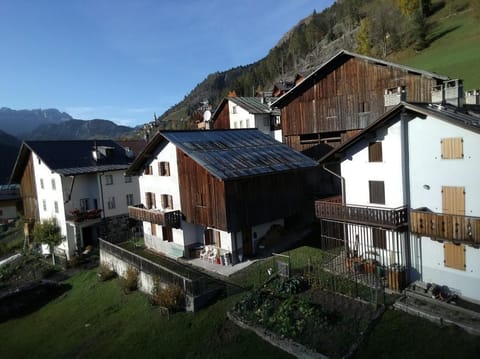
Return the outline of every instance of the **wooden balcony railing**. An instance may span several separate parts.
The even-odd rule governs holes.
[[[81,211],[77,209],[72,210],[68,216],[67,214],[67,220],[72,220],[77,223],[89,220],[97,219],[101,218],[101,215],[102,209],[93,209],[85,211]]]
[[[364,206],[342,205],[342,204],[329,201],[316,201],[315,204],[316,217],[320,219],[328,219],[360,224],[381,226],[382,227],[395,229],[408,225],[408,211],[406,207],[401,207],[392,209],[390,208],[368,207]]]
[[[181,212],[177,210],[173,211],[164,212],[157,209],[147,209],[133,206],[129,206],[128,209],[129,213],[129,217],[142,221],[153,223],[164,226],[176,228],[180,228],[181,218],[182,217]]]
[[[415,211],[413,210],[410,212],[411,228],[412,233],[424,236],[441,239],[476,244],[480,244],[480,217],[471,217],[456,215],[443,214],[421,211]]]

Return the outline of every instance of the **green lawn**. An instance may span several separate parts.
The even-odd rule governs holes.
[[[121,357],[197,358],[218,357],[238,358],[255,357],[289,357],[281,351],[267,344],[248,331],[240,330],[226,321],[226,312],[238,297],[231,297],[221,301],[197,313],[179,313],[168,317],[162,316],[158,308],[151,306],[148,297],[138,292],[127,295],[123,294],[117,279],[103,283],[97,280],[97,270],[90,270],[76,275],[68,281],[73,287],[64,296],[56,299],[35,313],[0,324],[0,336],[3,340],[0,346],[0,358],[28,358]]]
[[[98,282],[96,269],[78,273],[67,281],[72,287],[69,291],[32,314],[0,324],[0,336],[3,340],[0,346],[0,358],[24,358],[128,357],[189,358],[211,358],[215,357],[236,358],[281,358],[290,356],[261,340],[252,333],[238,328],[226,319],[226,313],[244,294],[234,295],[196,313],[179,313],[164,317],[157,308],[151,305],[148,297],[138,292],[125,295],[116,279],[106,282]],[[357,353],[356,357],[362,358],[423,357],[440,358],[450,356],[461,358],[476,358],[480,352],[480,339],[455,328],[443,328],[426,321],[389,308]],[[272,264],[271,259],[253,265],[233,277],[232,281],[247,287],[258,287],[268,276],[266,271]],[[309,260],[313,263],[322,259],[323,253],[316,248],[304,246],[289,252],[292,256],[291,265],[295,271]]]
[[[429,38],[432,41],[429,47],[417,54],[412,50],[406,51],[396,56],[393,60],[414,67],[435,72],[448,76],[453,79],[460,78],[464,80],[464,90],[468,90],[480,88],[480,73],[479,69],[480,59],[480,29],[479,20],[474,17],[473,11],[462,12],[449,16],[446,8],[444,8],[429,19],[431,28]]]

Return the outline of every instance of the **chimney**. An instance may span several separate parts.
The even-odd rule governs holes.
[[[459,79],[444,81],[444,98],[446,103],[452,105],[456,107],[463,107],[464,103],[463,80]]]
[[[94,141],[94,144],[92,152],[92,157],[94,161],[98,161],[99,157],[99,155],[97,147],[96,141]]]
[[[434,104],[443,104],[444,102],[444,97],[443,84],[441,84],[439,85],[433,86],[431,92],[431,103]]]
[[[480,89],[474,89],[476,90],[471,90],[466,92],[465,97],[465,103],[469,105],[480,105]]]
[[[405,86],[397,86],[399,87],[394,87],[385,89],[384,98],[384,105],[386,110],[398,104],[402,101],[406,101],[406,93]]]

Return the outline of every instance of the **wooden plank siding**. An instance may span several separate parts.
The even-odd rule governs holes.
[[[385,112],[384,99],[384,89],[401,86],[405,86],[407,101],[416,102],[431,102],[431,87],[437,85],[437,80],[409,72],[405,69],[392,67],[371,63],[359,58],[350,58],[344,63],[328,72],[320,80],[309,79],[315,82],[296,98],[287,105],[281,109],[283,135],[287,144],[296,149],[301,151],[313,146],[300,144],[298,136],[302,134],[333,132],[339,132],[362,129],[376,119]]]
[[[247,177],[249,178],[226,182],[227,218],[229,228],[233,231],[237,231],[277,219],[289,217],[298,213],[300,209],[304,208],[308,205],[305,199],[304,189],[302,175],[298,172],[293,171],[263,176]]]
[[[214,115],[216,116],[213,126],[214,129],[229,129],[230,127],[229,105],[229,101],[226,101],[226,102],[222,107],[219,113]]]
[[[224,182],[214,177],[205,169],[198,164],[177,147],[177,158],[181,206],[183,214],[187,222],[195,224],[203,225],[223,230],[227,230],[227,219],[226,215]]]
[[[26,220],[31,221],[35,221],[39,219],[37,197],[35,179],[33,161],[33,155],[34,154],[30,153],[27,165],[26,164],[24,172],[22,175],[20,183],[20,191],[23,202],[24,216]]]

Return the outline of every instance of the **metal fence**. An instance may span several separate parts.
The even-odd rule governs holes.
[[[122,260],[132,266],[143,272],[151,275],[162,282],[179,285],[187,295],[198,296],[210,291],[217,290],[220,286],[218,282],[207,276],[200,276],[196,278],[189,278],[171,269],[161,265],[139,255],[129,251],[117,245],[99,238],[100,250],[108,253]],[[181,264],[177,264],[180,270]]]

